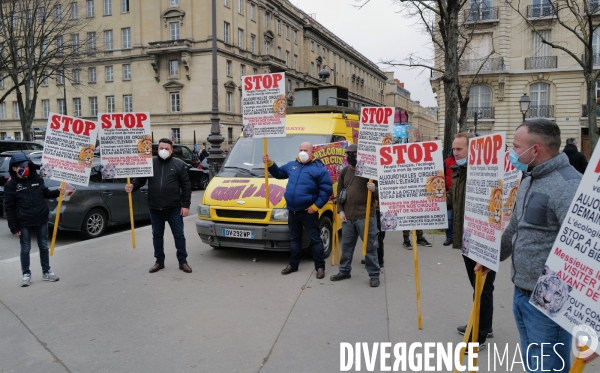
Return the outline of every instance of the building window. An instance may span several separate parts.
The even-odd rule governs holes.
[[[130,11],[129,6],[129,0],[123,0],[121,1],[122,9],[122,13],[128,13]]]
[[[14,103],[13,101],[13,111],[14,119],[20,119],[20,114],[18,104],[19,103],[15,101]]]
[[[179,92],[172,92],[169,94],[170,102],[170,106],[171,112],[180,112],[180,96]]]
[[[245,65],[241,64],[243,65],[240,65],[240,77],[246,76],[245,75]]]
[[[48,73],[44,70],[42,73],[42,80],[41,85],[44,86],[48,86],[48,81],[49,81],[48,77]],[[4,85],[3,78],[4,77],[0,76],[0,88],[4,88]]]
[[[232,61],[228,60],[226,60],[226,75],[228,76],[232,76]]]
[[[88,32],[87,35],[88,51],[91,52],[95,52],[96,50],[96,33],[94,32]]]
[[[531,101],[529,114],[531,118],[540,117],[553,117],[553,111],[549,104],[550,104],[550,88],[549,84],[545,83],[535,83],[530,86],[530,91]]]
[[[238,12],[239,14],[243,14],[243,6],[244,0],[238,0]]]
[[[255,35],[251,35],[251,44],[250,49],[252,53],[256,53],[256,37]]]
[[[111,113],[115,112],[115,101],[114,96],[107,96],[106,98],[106,102],[107,106],[106,107],[107,113]]]
[[[179,22],[172,22],[169,24],[170,28],[170,36],[171,40],[176,40],[180,39],[180,26]]]
[[[123,28],[122,31],[122,48],[127,49],[131,48],[131,29],[129,28]]]
[[[81,117],[81,98],[73,98],[73,116],[77,117]]]
[[[230,0],[224,0],[224,6],[229,7],[230,7]]]
[[[251,4],[250,9],[250,17],[252,21],[255,21],[256,7],[256,5],[255,4]]]
[[[265,41],[265,55],[269,55],[270,53],[270,43],[267,41]]]
[[[104,15],[111,15],[112,13],[112,0],[104,0]]]
[[[95,117],[97,116],[98,112],[98,102],[97,97],[91,97],[89,98],[90,110],[90,116]]]
[[[281,47],[278,47],[277,50],[277,58],[281,58]]]
[[[0,138],[1,140],[5,140],[7,136],[7,132],[0,132]]]
[[[113,50],[113,31],[111,30],[107,30],[104,32],[105,40],[105,50],[110,51],[108,50]]]
[[[265,12],[265,27],[267,27],[267,29],[270,25],[270,14],[269,12]]]
[[[112,82],[114,79],[114,75],[113,66],[106,66],[105,69],[106,81],[108,82]]]
[[[87,0],[86,6],[87,12],[87,17],[90,18],[95,16],[94,5],[94,0]]]
[[[62,20],[62,6],[60,5],[56,5],[55,8],[55,20],[58,22]]]
[[[178,76],[178,60],[170,60],[169,63],[169,75],[172,76]]]
[[[312,40],[310,43],[310,48],[311,52],[314,52],[314,43]]]
[[[49,117],[50,107],[50,101],[47,99],[43,100],[42,101],[42,116],[43,118],[47,118]]]
[[[180,129],[178,128],[172,128],[171,131],[171,138],[174,143],[179,144],[180,142]]]
[[[258,73],[258,69],[257,68],[253,68],[253,75],[257,75]]]
[[[78,6],[76,2],[74,2],[70,4],[70,19],[77,19],[78,17]]]
[[[21,132],[14,132],[14,136],[16,141],[20,141],[22,140],[21,136]]]
[[[297,70],[297,62],[298,56],[296,55],[294,55],[293,66],[294,69]]]
[[[88,68],[88,82],[91,83],[96,83],[96,67],[92,67]]]
[[[227,92],[226,95],[226,111],[228,112],[232,112],[232,98],[233,94],[231,92]]]
[[[73,69],[73,83],[75,84],[79,84],[80,82],[80,69]]]
[[[289,66],[290,58],[290,53],[291,52],[287,51],[286,50],[285,61],[286,66]]]
[[[288,40],[290,40],[290,29],[289,25],[286,25],[285,28],[285,38]]]
[[[314,75],[314,62],[311,62],[310,65],[310,69],[309,73],[311,77],[312,76]]]
[[[297,30],[294,30],[293,33],[293,40],[296,45],[297,43]]]
[[[123,80],[130,80],[131,78],[131,65],[129,64],[124,64],[122,65],[123,69]]]
[[[230,25],[228,22],[224,22],[224,41],[225,43],[229,43]]]
[[[56,41],[56,46],[57,54],[63,54],[64,43],[63,38],[62,36],[57,36]]]
[[[57,83],[57,85],[64,85],[64,83],[65,79],[64,74],[59,72],[58,74],[57,72],[57,79],[56,77]]]
[[[281,21],[279,20],[277,20],[276,24],[277,34],[280,35],[281,35]]]
[[[73,34],[72,37],[72,49],[75,54],[79,53],[79,34]]]
[[[123,96],[124,100],[124,112],[133,112],[132,103],[132,95],[125,95]]]
[[[0,119],[5,120],[6,118],[6,103],[4,102],[2,103],[0,103]],[[3,140],[6,136],[6,133],[4,132],[3,131],[4,136],[2,138]]]
[[[178,6],[179,4],[179,0],[170,0],[170,6]]]
[[[62,115],[66,115],[65,100],[63,99],[58,99],[57,102],[58,109],[58,113]]]
[[[244,31],[242,29],[238,29],[238,47],[241,49],[243,49],[244,45]]]
[[[469,92],[468,115],[469,119],[474,116],[474,112],[478,112],[478,118],[493,118],[492,99],[492,92],[491,88],[484,86],[473,86]]]

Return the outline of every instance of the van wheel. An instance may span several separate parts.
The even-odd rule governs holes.
[[[204,174],[206,175],[202,175],[200,179],[199,187],[201,190],[205,190],[207,187],[209,183],[209,179],[208,175]]]
[[[328,258],[330,256],[332,248],[332,236],[333,228],[331,220],[328,217],[324,216],[320,219],[319,225],[320,231],[320,236],[323,242],[324,250],[324,258]]]
[[[105,213],[100,209],[92,209],[86,216],[83,221],[82,225],[81,230],[79,234],[82,238],[87,239],[95,238],[101,236],[105,232],[107,225],[107,218]]]

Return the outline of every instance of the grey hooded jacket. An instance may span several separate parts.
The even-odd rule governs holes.
[[[508,226],[503,234],[501,242],[501,261],[506,260],[512,253],[512,264],[511,279],[516,286],[526,290],[533,290],[542,271],[572,201],[574,197],[582,177],[570,164],[567,155],[561,153],[555,157],[534,167],[529,176],[523,179],[517,195],[517,199],[514,212]]]

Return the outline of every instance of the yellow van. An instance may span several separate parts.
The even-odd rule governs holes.
[[[284,195],[287,179],[281,181],[269,176],[269,207],[266,206],[263,156],[263,139],[240,137],[232,149],[219,173],[213,177],[205,191],[202,201],[198,208],[196,227],[201,240],[215,248],[222,247],[234,247],[278,251],[290,250],[291,246],[287,223],[288,217]],[[296,91],[295,107],[288,108],[286,117],[287,137],[268,138],[268,154],[278,165],[282,165],[296,158],[300,144],[307,141],[315,145],[347,140],[351,144],[357,142],[359,125],[359,110],[347,107],[351,103],[346,99],[335,99],[336,103],[345,106],[330,106],[326,104],[332,97],[319,101],[324,105],[314,106],[301,106],[302,103],[314,103],[315,96],[320,94],[321,88],[310,87]],[[331,254],[333,223],[334,219],[338,219],[335,226],[342,227],[338,216],[334,216],[331,200],[319,212],[321,235],[324,245],[326,258]],[[340,87],[333,87],[335,94],[345,94],[347,99],[347,89]],[[302,247],[307,248],[310,241],[305,233]],[[299,92],[307,97],[306,101],[299,98]],[[336,184],[333,191],[337,193]]]

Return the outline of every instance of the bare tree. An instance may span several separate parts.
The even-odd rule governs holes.
[[[593,153],[599,138],[597,122],[596,82],[600,76],[600,70],[594,69],[594,65],[600,65],[600,50],[594,50],[593,45],[594,36],[600,24],[593,21],[593,17],[597,17],[600,13],[600,3],[596,0],[555,0],[551,2],[544,2],[538,5],[527,6],[525,15],[521,10],[521,0],[507,0],[508,5],[519,14],[536,35],[540,38],[541,42],[555,49],[561,50],[570,56],[581,66],[586,86],[586,93],[587,113],[591,153]],[[553,17],[556,21],[567,33],[572,35],[577,42],[573,43],[566,40],[561,40],[554,42],[545,37],[532,20],[540,17]],[[584,55],[579,55],[580,45],[583,46]]]
[[[0,5],[0,73],[0,79],[10,83],[10,87],[0,98],[3,103],[10,93],[15,93],[24,140],[30,140],[31,127],[35,114],[36,104],[40,87],[48,85],[49,78],[55,80],[58,85],[65,85],[67,80],[78,85],[82,67],[89,63],[96,51],[97,32],[93,30],[89,19],[78,14],[77,2],[70,0],[1,0]]]

